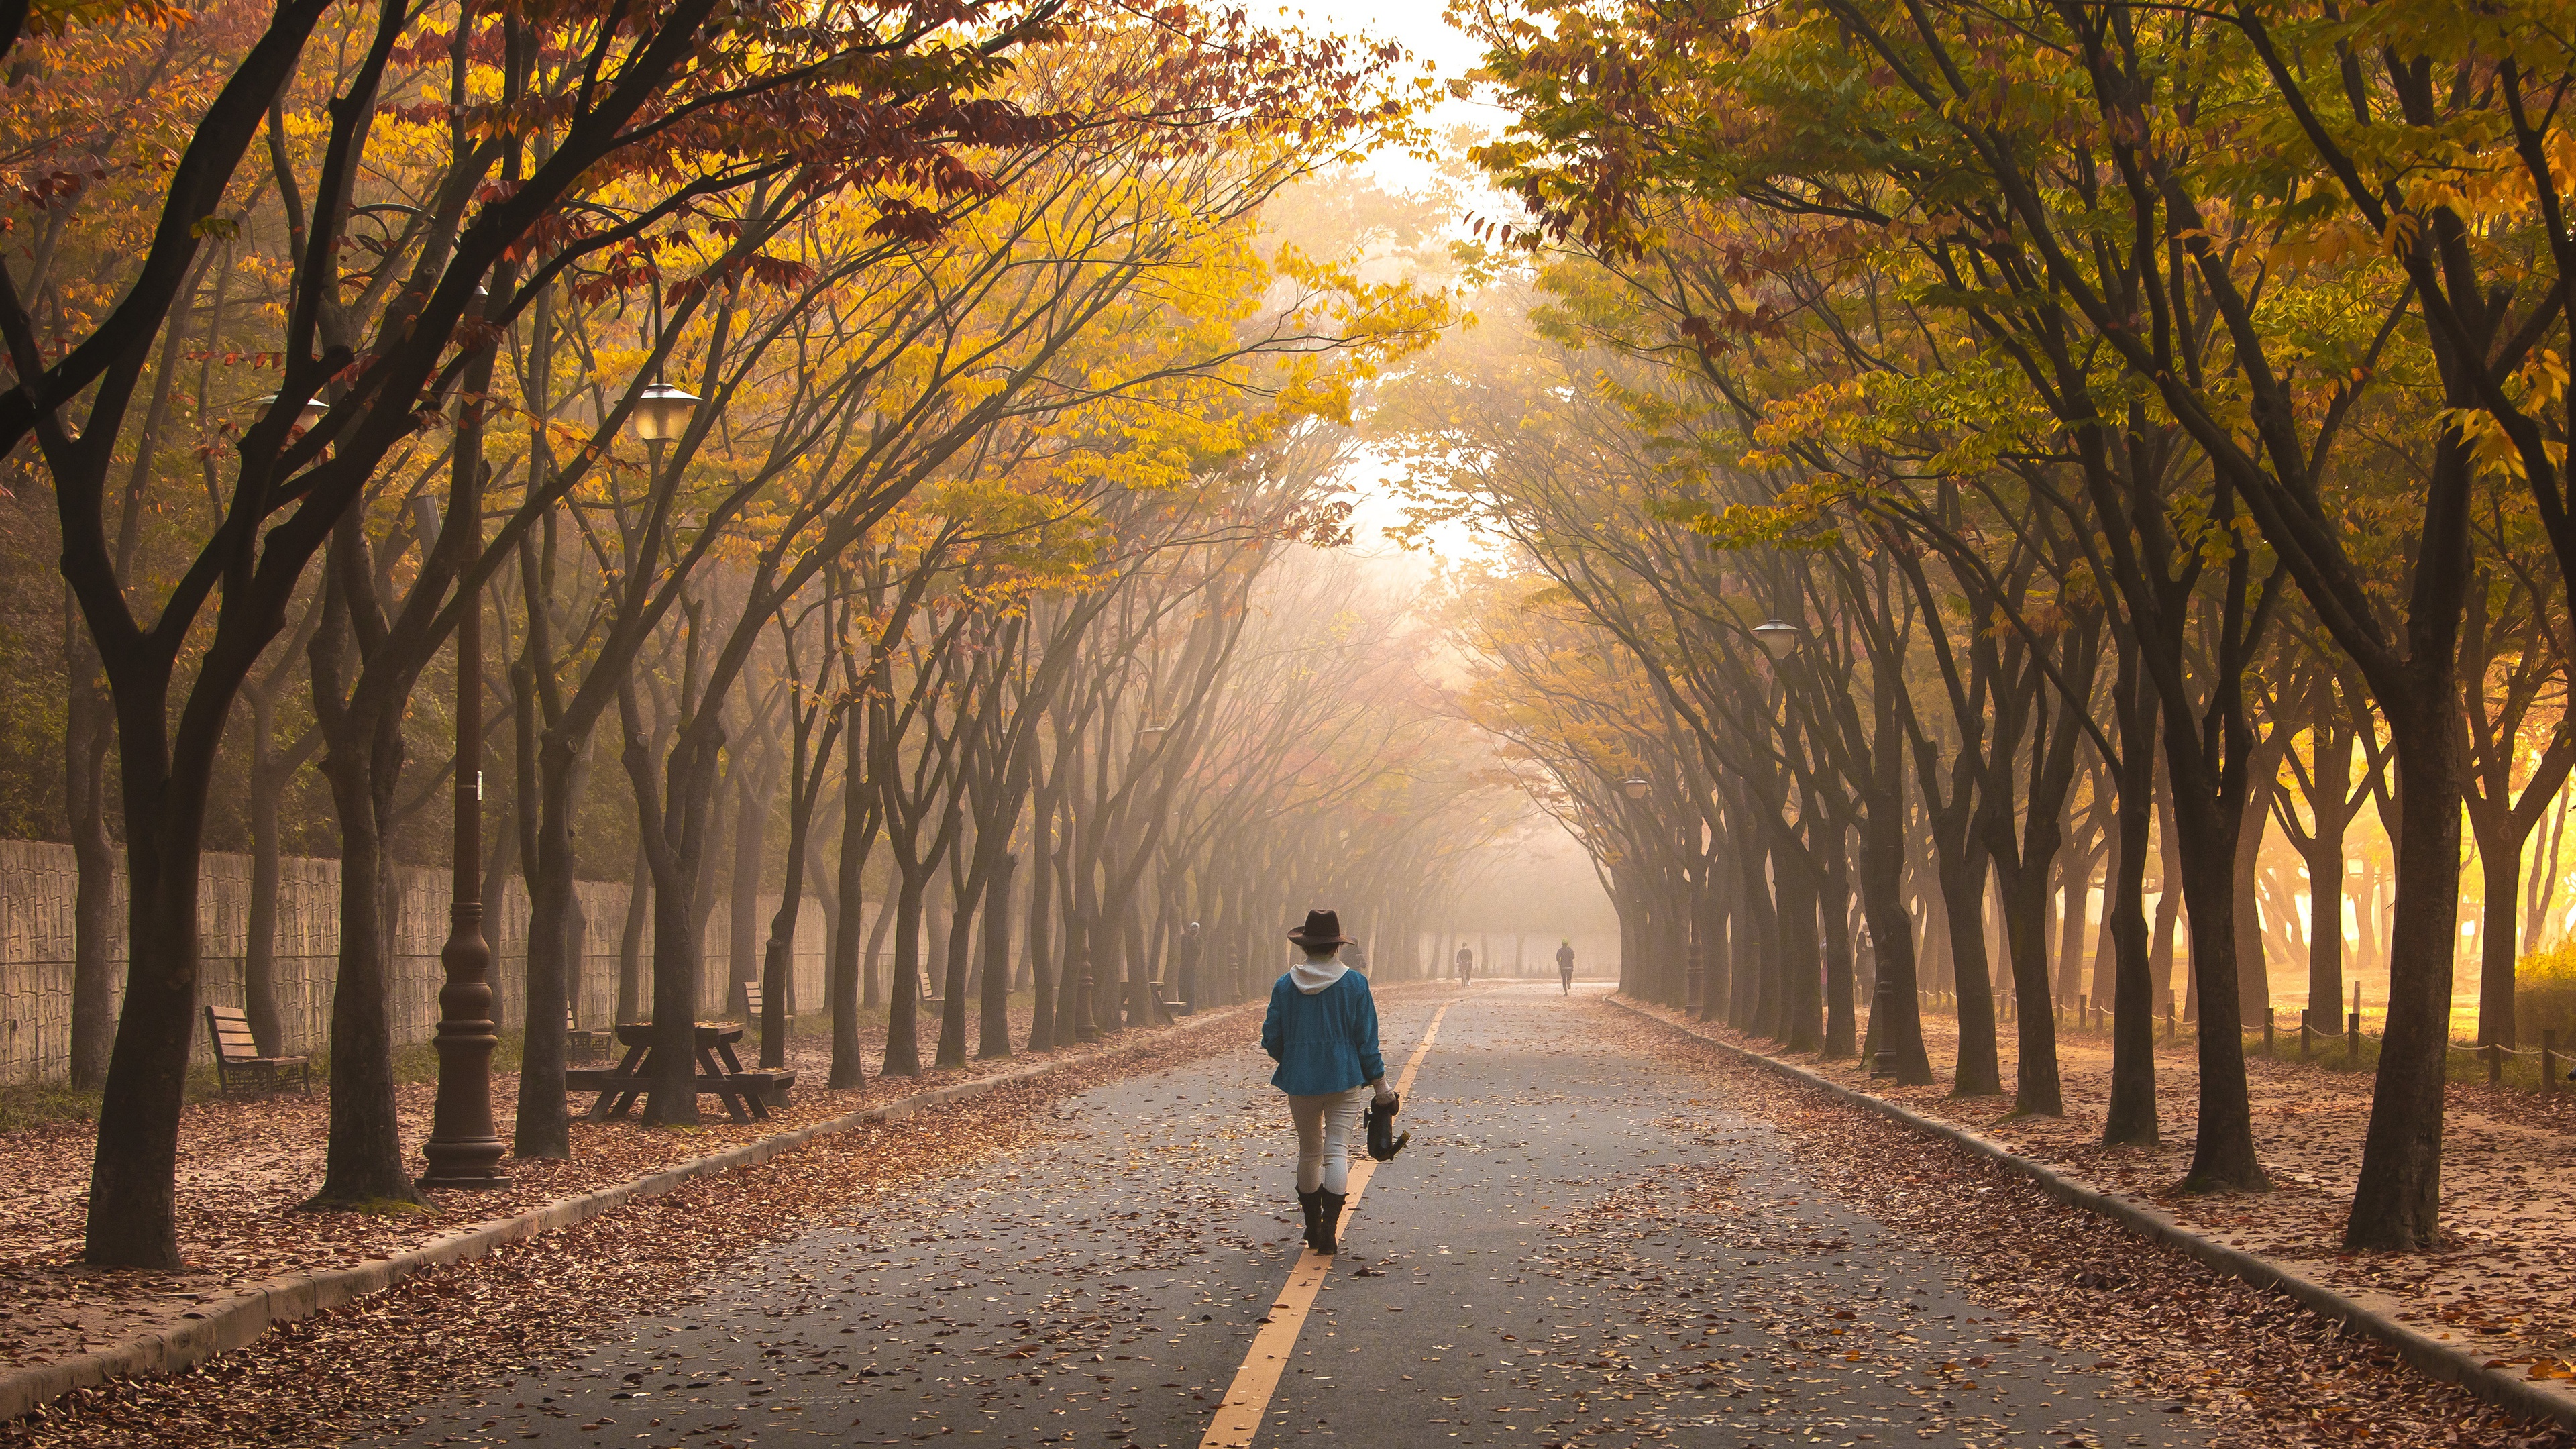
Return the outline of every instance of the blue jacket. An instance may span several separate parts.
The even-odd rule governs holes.
[[[1357,971],[1346,971],[1340,979],[1312,996],[1300,991],[1286,973],[1275,982],[1262,1031],[1263,1050],[1280,1064],[1272,1079],[1273,1086],[1291,1095],[1322,1095],[1346,1091],[1385,1075],[1380,1051],[1378,1017],[1367,979]]]

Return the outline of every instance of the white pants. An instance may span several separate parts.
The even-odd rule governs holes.
[[[1344,1092],[1319,1095],[1289,1095],[1288,1099],[1299,1143],[1297,1183],[1299,1193],[1322,1190],[1339,1196],[1347,1193],[1350,1148],[1360,1133],[1362,1116],[1374,1093],[1364,1084]]]

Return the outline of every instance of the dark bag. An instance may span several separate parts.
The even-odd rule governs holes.
[[[1394,1133],[1394,1120],[1400,1109],[1400,1099],[1391,1096],[1382,1103],[1373,1101],[1366,1113],[1367,1147],[1370,1157],[1377,1162],[1386,1162],[1396,1157],[1410,1140],[1409,1131],[1399,1136]]]

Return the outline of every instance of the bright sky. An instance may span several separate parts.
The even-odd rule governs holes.
[[[1281,21],[1315,32],[1330,30],[1352,35],[1393,38],[1413,54],[1415,65],[1428,60],[1441,81],[1463,76],[1482,59],[1478,44],[1444,20],[1445,0],[1320,0],[1280,8]],[[1364,454],[1347,477],[1357,504],[1353,525],[1361,554],[1384,556],[1400,552],[1382,533],[1399,515],[1383,484],[1378,460]],[[1508,119],[1500,107],[1483,100],[1450,100],[1442,100],[1425,119],[1435,134],[1462,125],[1498,132]],[[1429,179],[1429,167],[1419,159],[1393,150],[1377,153],[1368,168],[1390,189],[1413,189]],[[1462,530],[1456,536],[1435,539],[1432,551],[1453,557],[1480,549]]]

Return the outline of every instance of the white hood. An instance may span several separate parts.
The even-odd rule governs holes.
[[[1338,959],[1315,960],[1308,959],[1292,965],[1288,975],[1300,992],[1309,995],[1317,994],[1336,983],[1350,969]]]

